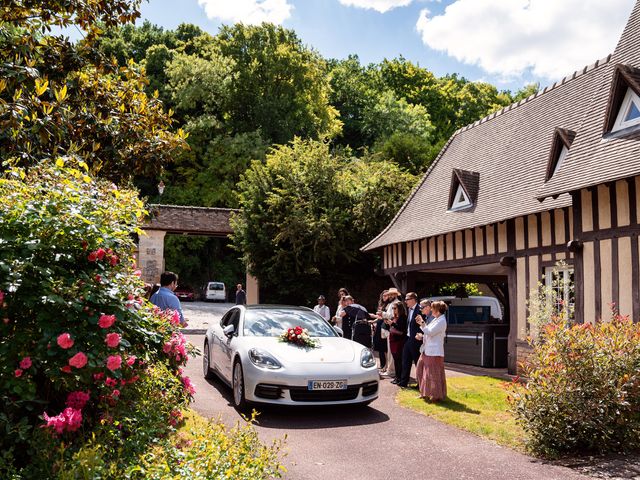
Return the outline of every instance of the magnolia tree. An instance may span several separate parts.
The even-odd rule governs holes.
[[[140,233],[138,225],[145,213],[135,191],[120,189],[110,182],[93,180],[87,173],[87,165],[67,158],[28,170],[12,169],[0,178],[0,370],[0,445],[4,456],[12,455],[11,463],[27,462],[34,436],[43,435],[55,443],[75,439],[79,428],[89,432],[96,424],[117,423],[132,405],[149,395],[162,395],[167,423],[180,419],[179,409],[194,392],[188,377],[183,377],[181,367],[186,363],[190,349],[178,329],[180,319],[171,312],[161,313],[144,299],[144,286],[135,267],[133,235]],[[146,379],[155,372],[163,380],[153,388],[144,387]]]

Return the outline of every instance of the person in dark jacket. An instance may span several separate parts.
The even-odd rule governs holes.
[[[390,342],[390,348],[394,363],[397,366],[395,370],[395,379],[390,383],[397,384],[401,383],[402,365],[402,357],[404,345],[406,341],[408,324],[407,323],[407,312],[405,306],[401,301],[393,302],[392,311],[392,317],[390,320],[386,320],[390,326],[390,334],[389,338]]]
[[[242,287],[242,283],[237,285],[236,296],[236,305],[244,305],[247,303],[246,296],[246,292],[245,292]]]
[[[372,347],[372,343],[371,326],[369,322],[369,314],[365,307],[355,303],[354,299],[350,296],[345,297],[347,305],[343,310],[343,326],[344,338],[348,338],[370,348]]]

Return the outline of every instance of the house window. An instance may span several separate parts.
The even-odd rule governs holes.
[[[566,145],[563,145],[558,158],[554,169],[552,175],[553,176],[557,173],[567,156],[569,152],[569,150]]]
[[[458,187],[452,204],[450,209],[455,210],[465,208],[471,206],[471,202],[464,189],[462,185],[458,185]]]
[[[573,314],[575,307],[575,295],[574,272],[573,266],[565,266],[546,267],[545,272],[545,281],[547,289],[551,298],[550,300],[554,303],[554,313],[558,314],[566,311],[568,318],[573,318]]]
[[[628,87],[626,93],[617,117],[612,129],[613,132],[625,129],[636,125],[640,125],[640,97],[631,89]]]

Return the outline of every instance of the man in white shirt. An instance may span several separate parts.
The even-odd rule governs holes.
[[[325,305],[326,300],[324,296],[320,295],[318,298],[318,305],[317,305],[313,308],[314,312],[318,313],[321,316],[327,321],[329,321],[331,316],[330,313],[329,307]]]

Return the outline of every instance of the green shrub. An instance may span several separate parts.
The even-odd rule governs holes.
[[[521,385],[514,384],[512,407],[517,419],[527,433],[528,446],[534,453],[551,456],[567,453],[623,451],[640,448],[640,324],[634,324],[628,319],[615,314],[612,321],[593,324],[574,324],[557,317],[540,329],[537,341],[532,342],[533,352],[523,369],[527,382]]]
[[[131,471],[133,479],[165,480],[177,478],[192,479],[212,479],[255,480],[279,477],[286,470],[279,463],[279,457],[282,441],[274,441],[271,445],[262,444],[254,427],[249,424],[228,429],[224,424],[207,420],[193,413],[187,414],[184,427],[171,437],[167,443],[159,446],[141,457],[140,466]]]
[[[162,313],[142,298],[143,286],[135,269],[133,237],[145,212],[135,191],[119,189],[109,182],[97,181],[87,175],[85,163],[61,158],[53,164],[43,164],[28,171],[13,169],[0,178],[0,366],[0,477],[48,478],[51,467],[61,472],[65,467],[50,456],[55,452],[67,460],[93,434],[106,441],[104,448],[130,448],[123,436],[136,429],[147,403],[160,393],[166,397],[153,404],[155,418],[148,421],[149,440],[166,428],[173,410],[187,404],[193,392],[190,382],[180,371],[191,350],[180,333],[172,315]]]

